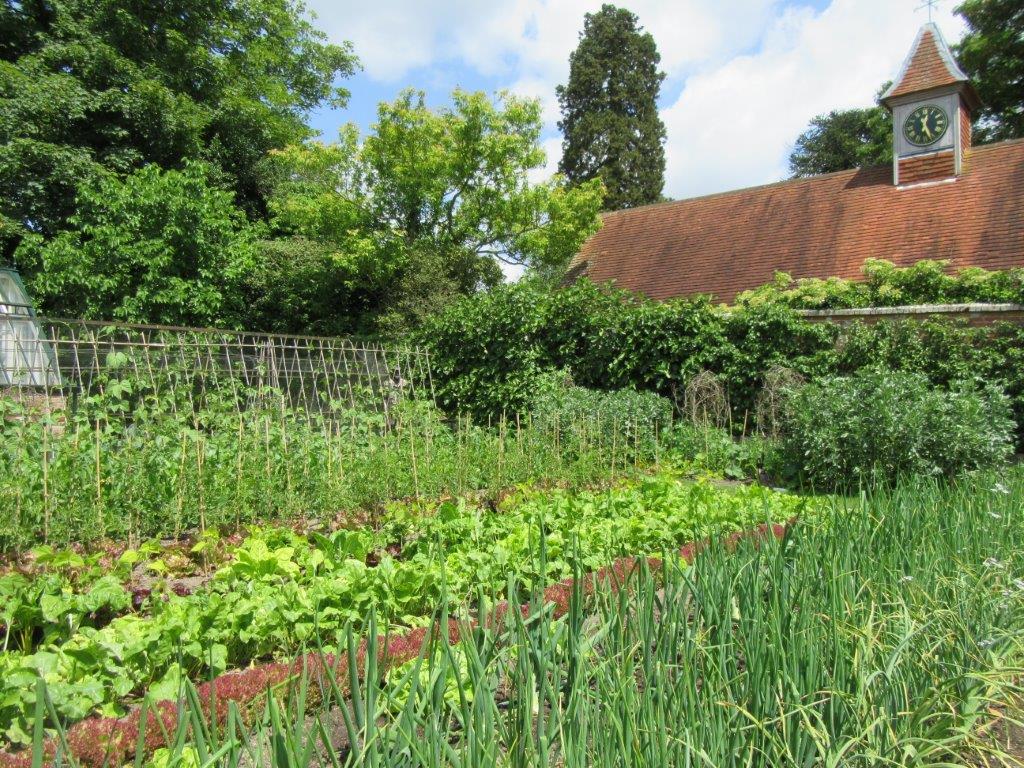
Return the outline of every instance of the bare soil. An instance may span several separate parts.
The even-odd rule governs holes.
[[[1008,707],[992,712],[994,720],[983,726],[979,735],[983,744],[992,750],[994,756],[979,756],[964,764],[976,768],[995,766],[1018,766],[1024,768],[1024,700],[1016,700]]]

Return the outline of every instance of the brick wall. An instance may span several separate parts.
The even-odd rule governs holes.
[[[956,177],[955,152],[951,150],[932,155],[902,159],[899,164],[899,185],[904,185]]]

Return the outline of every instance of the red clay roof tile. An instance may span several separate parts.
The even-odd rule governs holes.
[[[889,103],[893,99],[950,85],[963,84],[966,99],[973,106],[977,106],[977,96],[967,76],[956,62],[949,47],[937,26],[933,22],[923,26],[920,30],[909,55],[903,65],[901,72],[882,98],[883,103]]]
[[[659,299],[703,293],[729,303],[737,293],[769,282],[776,271],[784,271],[796,278],[833,276],[858,279],[866,258],[885,258],[905,267],[924,258],[950,260],[952,269],[975,266],[993,270],[1024,266],[1024,139],[973,148],[967,173],[955,181],[900,188],[893,185],[891,166],[860,169],[604,214],[602,229],[585,243],[569,268],[577,275],[586,261],[584,273],[595,282],[615,281],[617,285]]]

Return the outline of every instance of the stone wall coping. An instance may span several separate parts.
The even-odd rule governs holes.
[[[811,318],[887,316],[900,315],[955,314],[961,313],[992,314],[1024,311],[1024,305],[1011,303],[964,303],[960,304],[930,304],[877,307],[828,309],[807,309],[795,310],[798,315]]]

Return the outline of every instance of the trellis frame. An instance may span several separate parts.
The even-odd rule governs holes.
[[[0,358],[0,385],[16,397],[28,397],[50,409],[71,403],[82,394],[103,393],[112,380],[120,378],[118,371],[126,371],[158,393],[168,387],[183,389],[194,408],[215,391],[229,388],[241,410],[252,404],[253,399],[275,394],[296,411],[329,417],[348,407],[386,412],[400,397],[435,399],[428,352],[419,347],[354,338],[280,334],[41,317],[9,310],[0,314],[0,333],[6,343],[14,345],[14,354]]]

